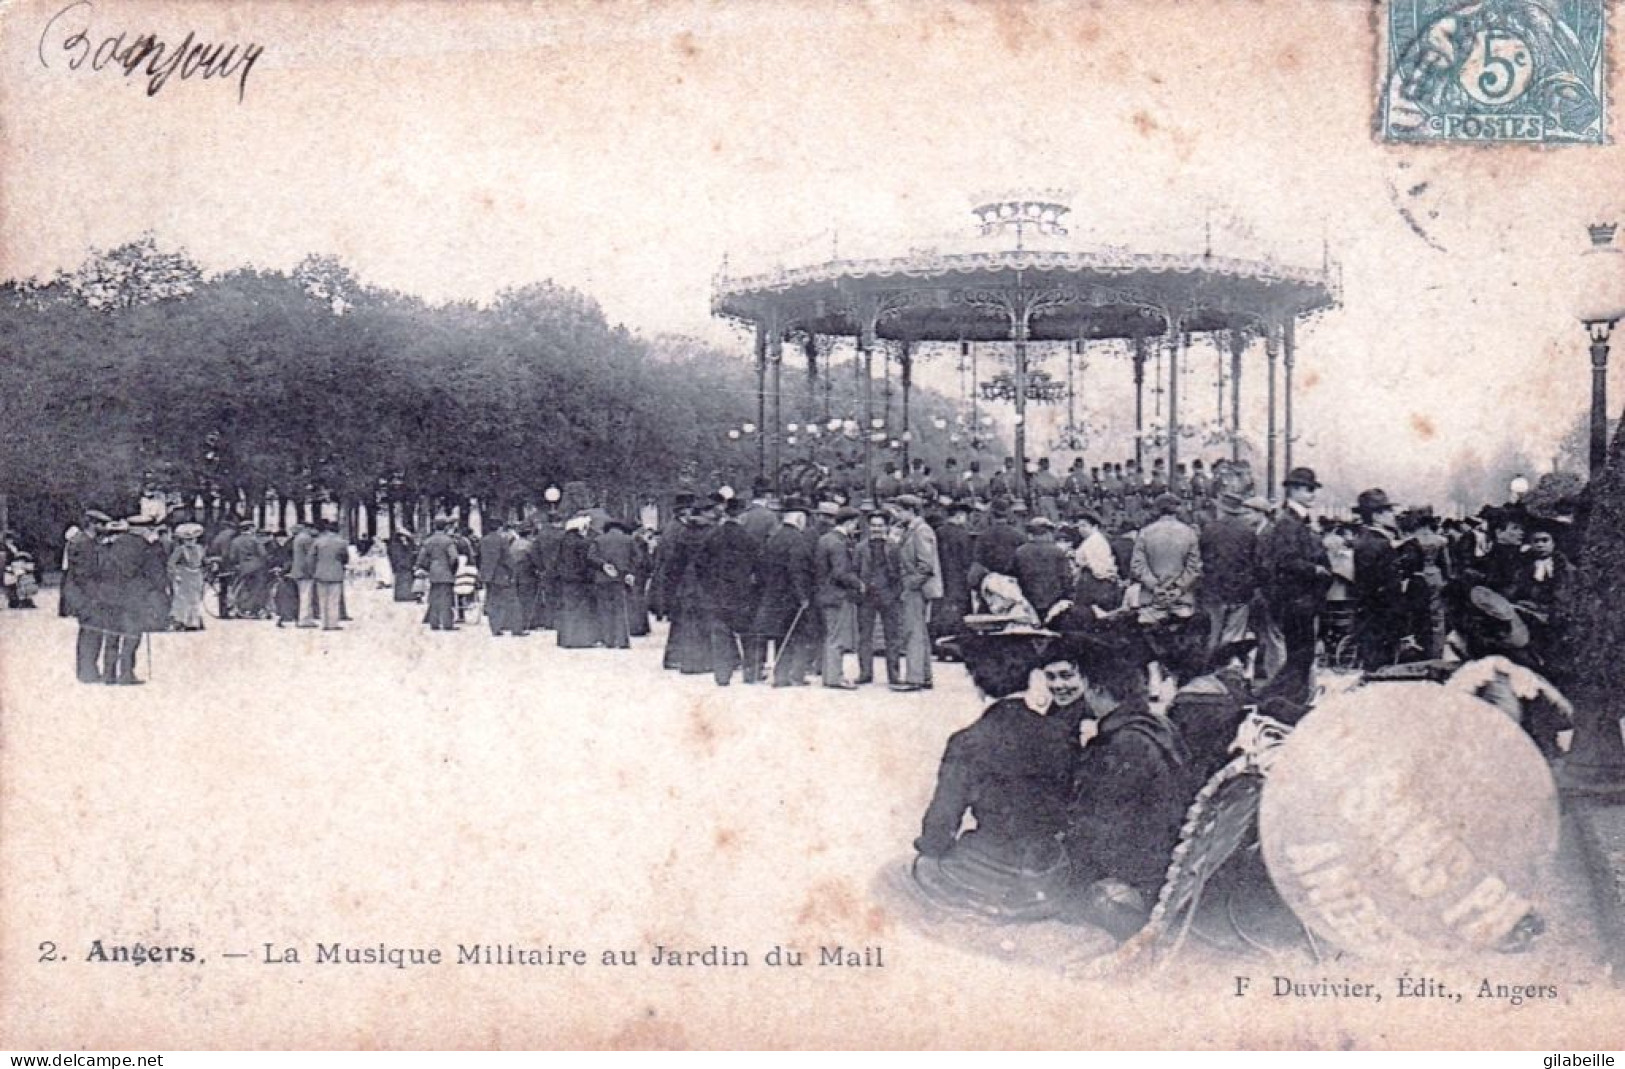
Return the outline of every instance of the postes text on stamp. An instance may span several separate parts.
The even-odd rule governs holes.
[[[1607,140],[1606,50],[1606,0],[1389,0],[1385,30],[1386,63],[1380,93],[1378,123],[1381,138],[1396,142],[1526,142],[1561,144],[1601,144]]]

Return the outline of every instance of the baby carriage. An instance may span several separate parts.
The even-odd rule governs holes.
[[[479,591],[480,587],[478,569],[467,557],[459,558],[458,567],[454,577],[453,588],[456,616],[458,623],[478,622],[480,611]]]
[[[1360,666],[1358,645],[1354,637],[1355,607],[1352,600],[1327,601],[1319,617],[1319,637],[1322,648],[1322,663],[1328,670],[1345,671],[1358,670]]]
[[[19,552],[5,569],[4,578],[8,603],[11,608],[27,609],[36,608],[33,599],[38,590],[34,561],[28,553]]]

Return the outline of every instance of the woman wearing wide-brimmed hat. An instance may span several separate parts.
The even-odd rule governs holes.
[[[941,763],[936,790],[923,819],[913,872],[918,888],[935,904],[1000,920],[1036,921],[1063,914],[1071,870],[1062,843],[1074,771],[1082,749],[1078,731],[1083,708],[1058,713],[1051,703],[1025,700],[1023,693],[1059,635],[1018,622],[989,633],[974,633],[945,640],[963,660],[979,690],[993,701],[975,723],[950,737]],[[974,815],[976,828],[960,831],[965,813]]]
[[[198,631],[203,630],[203,600],[205,593],[203,565],[205,553],[200,541],[203,531],[202,525],[194,523],[182,523],[175,530],[176,542],[170,551],[167,563],[171,586],[170,617],[171,628],[175,630]]]

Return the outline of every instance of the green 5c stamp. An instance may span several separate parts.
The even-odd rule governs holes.
[[[1377,123],[1383,140],[1402,142],[1529,142],[1559,144],[1601,144],[1607,140],[1606,50],[1607,0],[1390,0],[1387,11],[1384,71]]]

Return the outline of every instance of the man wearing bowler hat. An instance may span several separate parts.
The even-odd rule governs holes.
[[[1293,468],[1283,481],[1285,500],[1278,516],[1261,537],[1260,556],[1264,595],[1273,619],[1279,625],[1285,648],[1285,661],[1266,686],[1271,695],[1305,703],[1310,693],[1315,660],[1316,622],[1331,575],[1329,558],[1322,541],[1309,524],[1309,509],[1321,484],[1312,468]]]
[[[1362,667],[1369,671],[1393,664],[1405,629],[1403,592],[1395,542],[1398,536],[1396,508],[1382,489],[1372,488],[1359,493],[1355,509],[1363,524],[1353,542],[1354,579],[1352,587],[1355,609],[1354,634]]]

